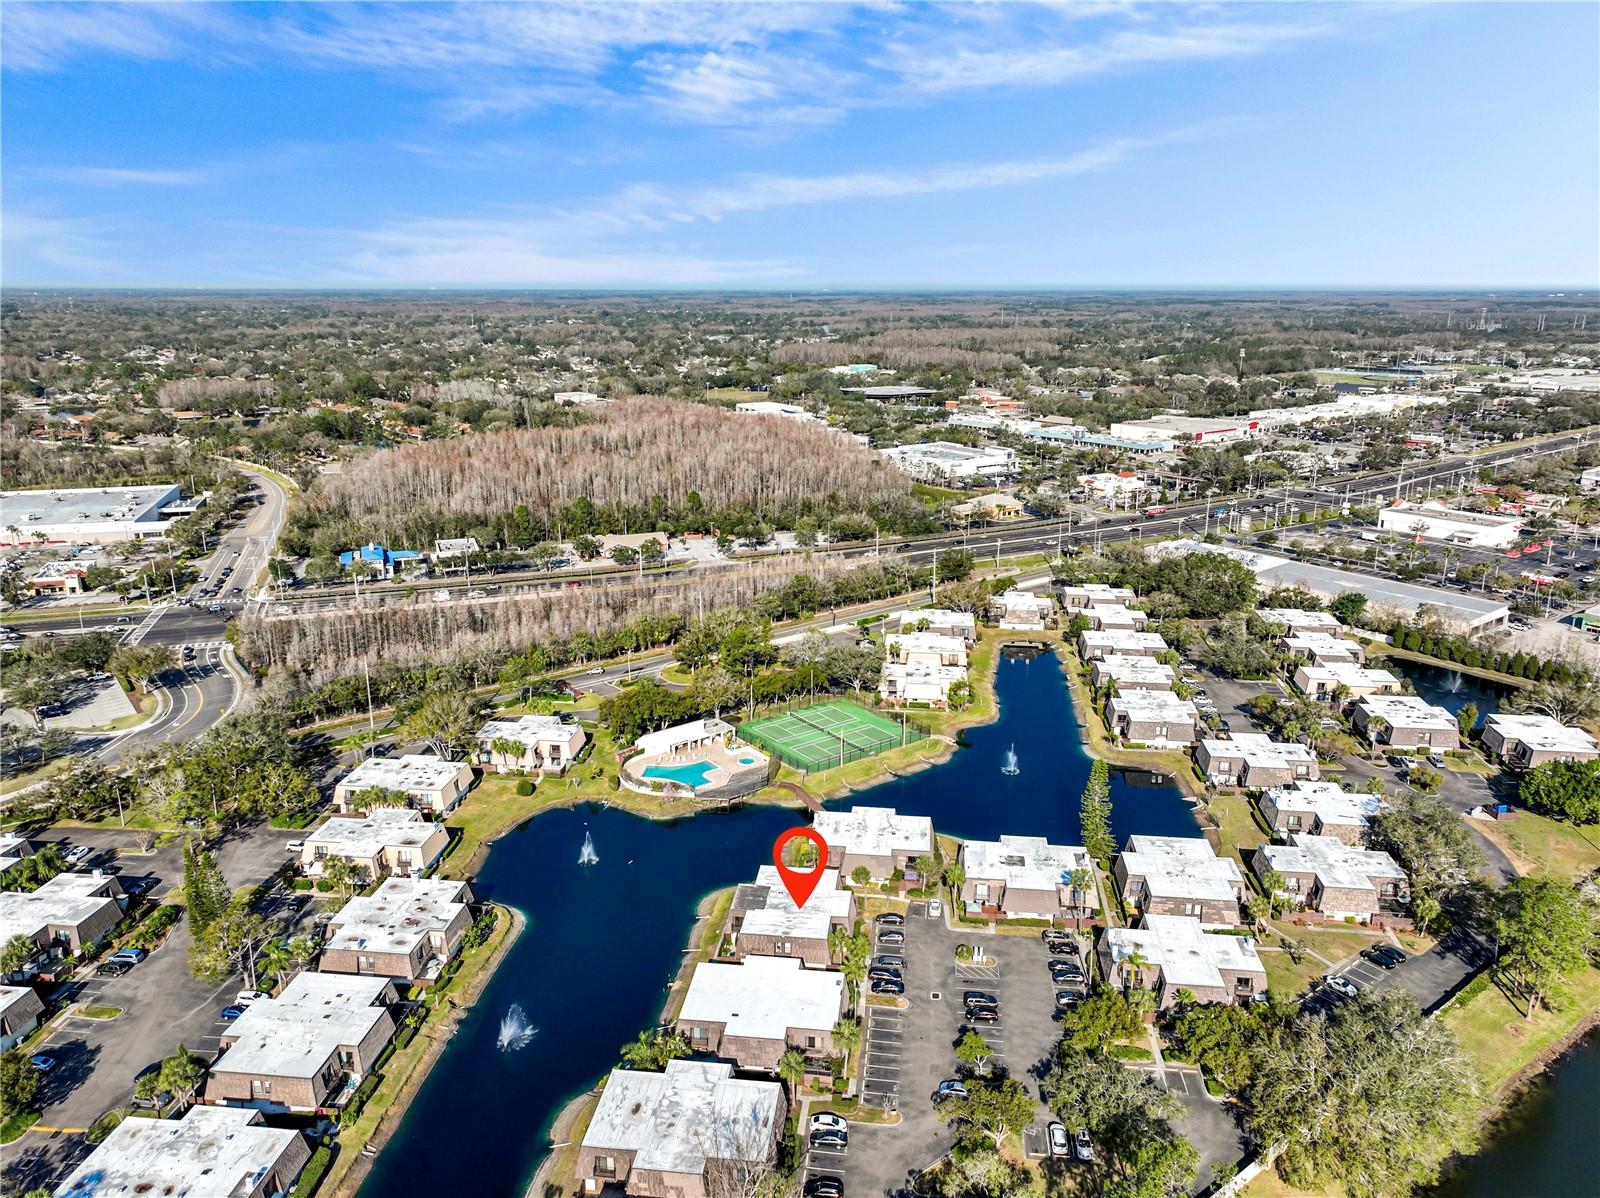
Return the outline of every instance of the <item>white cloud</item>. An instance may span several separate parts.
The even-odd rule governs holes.
[[[840,103],[815,103],[811,97],[826,95],[838,100],[847,94],[853,81],[847,73],[788,54],[763,53],[743,48],[728,50],[712,50],[694,55],[653,55],[638,64],[649,82],[648,96],[657,107],[676,119],[701,124],[729,126],[792,126],[825,124],[845,115]]]
[[[117,271],[106,236],[111,230],[105,221],[89,218],[67,218],[9,209],[4,214],[0,235],[5,248],[5,273],[9,283],[20,275],[27,282],[26,272],[44,266],[89,277],[105,277]],[[19,270],[17,266],[19,261],[25,265]]]
[[[144,185],[176,187],[201,185],[210,179],[205,172],[197,170],[120,168],[102,167],[45,168],[38,172],[41,176],[61,181],[96,186]]]
[[[86,56],[103,55],[149,61],[172,59],[209,44],[219,49],[234,36],[224,6],[198,3],[182,4],[49,3],[38,0],[10,0],[3,6],[3,40],[0,44],[0,61],[6,69],[25,71],[57,71]]]

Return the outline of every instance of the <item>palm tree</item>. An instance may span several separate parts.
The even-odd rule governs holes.
[[[295,953],[286,939],[280,939],[269,943],[258,955],[258,969],[262,975],[271,974],[276,980],[286,974],[298,964]]]
[[[797,1096],[799,1087],[805,1076],[806,1060],[804,1054],[797,1049],[791,1048],[784,1053],[777,1064],[776,1072],[781,1081],[789,1086],[791,1105]]]
[[[1142,970],[1149,966],[1149,959],[1137,948],[1121,958],[1121,968],[1125,994],[1135,989],[1142,989],[1144,985]]]
[[[520,763],[525,751],[525,746],[519,741],[510,737],[498,736],[491,740],[488,747],[492,755],[497,758],[496,764],[503,768],[510,762],[514,760]]]
[[[855,1049],[860,1045],[862,1037],[862,1025],[856,1017],[847,1016],[839,1018],[832,1030],[832,1040],[834,1045],[842,1054],[847,1062]]]

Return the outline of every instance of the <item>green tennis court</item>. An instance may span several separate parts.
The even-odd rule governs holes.
[[[923,739],[925,734],[914,725],[905,725],[845,701],[831,701],[783,714],[773,715],[740,724],[737,731],[742,738],[772,753],[787,764],[807,772],[835,767]]]

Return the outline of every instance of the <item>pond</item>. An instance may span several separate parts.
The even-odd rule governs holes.
[[[1504,1198],[1509,1195],[1543,1196],[1563,1195],[1572,1198],[1600,1195],[1600,1136],[1596,1135],[1596,1109],[1600,1102],[1600,1035],[1592,1034],[1553,1069],[1552,1073],[1525,1098],[1496,1138],[1478,1155],[1464,1162],[1462,1169],[1434,1191],[1434,1198]]]
[[[1391,658],[1383,663],[1384,667],[1410,680],[1420,697],[1455,714],[1469,701],[1476,705],[1480,717],[1499,712],[1500,706],[1513,691],[1513,687],[1444,667]]]
[[[805,820],[796,810],[755,807],[661,823],[592,805],[542,813],[495,844],[475,885],[478,894],[521,910],[528,926],[459,1027],[360,1191],[362,1198],[395,1198],[422,1193],[468,1193],[519,1198],[546,1152],[548,1127],[559,1110],[616,1064],[619,1047],[656,1022],[692,927],[694,909],[705,893],[750,879],[769,856],[776,834]],[[964,746],[946,763],[858,794],[844,804],[890,805],[932,818],[937,831],[970,837],[1029,834],[1078,843],[1077,802],[1090,768],[1058,657],[1003,655],[997,667],[998,722],[967,731]],[[1197,836],[1198,827],[1176,786],[1137,773],[1113,773],[1114,827],[1119,840],[1134,832]],[[536,1031],[524,1047],[501,1051],[501,1023],[515,1003]],[[587,834],[599,863],[581,868],[577,862]],[[1012,746],[1020,769],[1014,776],[999,772]]]

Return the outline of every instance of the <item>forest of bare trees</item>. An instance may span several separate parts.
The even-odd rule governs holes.
[[[370,455],[326,482],[312,501],[320,517],[373,531],[402,528],[421,541],[429,530],[494,523],[501,515],[525,508],[539,537],[565,512],[573,526],[564,532],[651,531],[670,514],[695,509],[704,514],[739,505],[770,521],[782,512],[863,513],[904,500],[910,493],[909,481],[865,447],[820,425],[737,414],[711,406],[639,397],[602,410],[597,419],[577,426],[521,429],[411,445]],[[594,527],[581,527],[581,512],[613,512]]]

